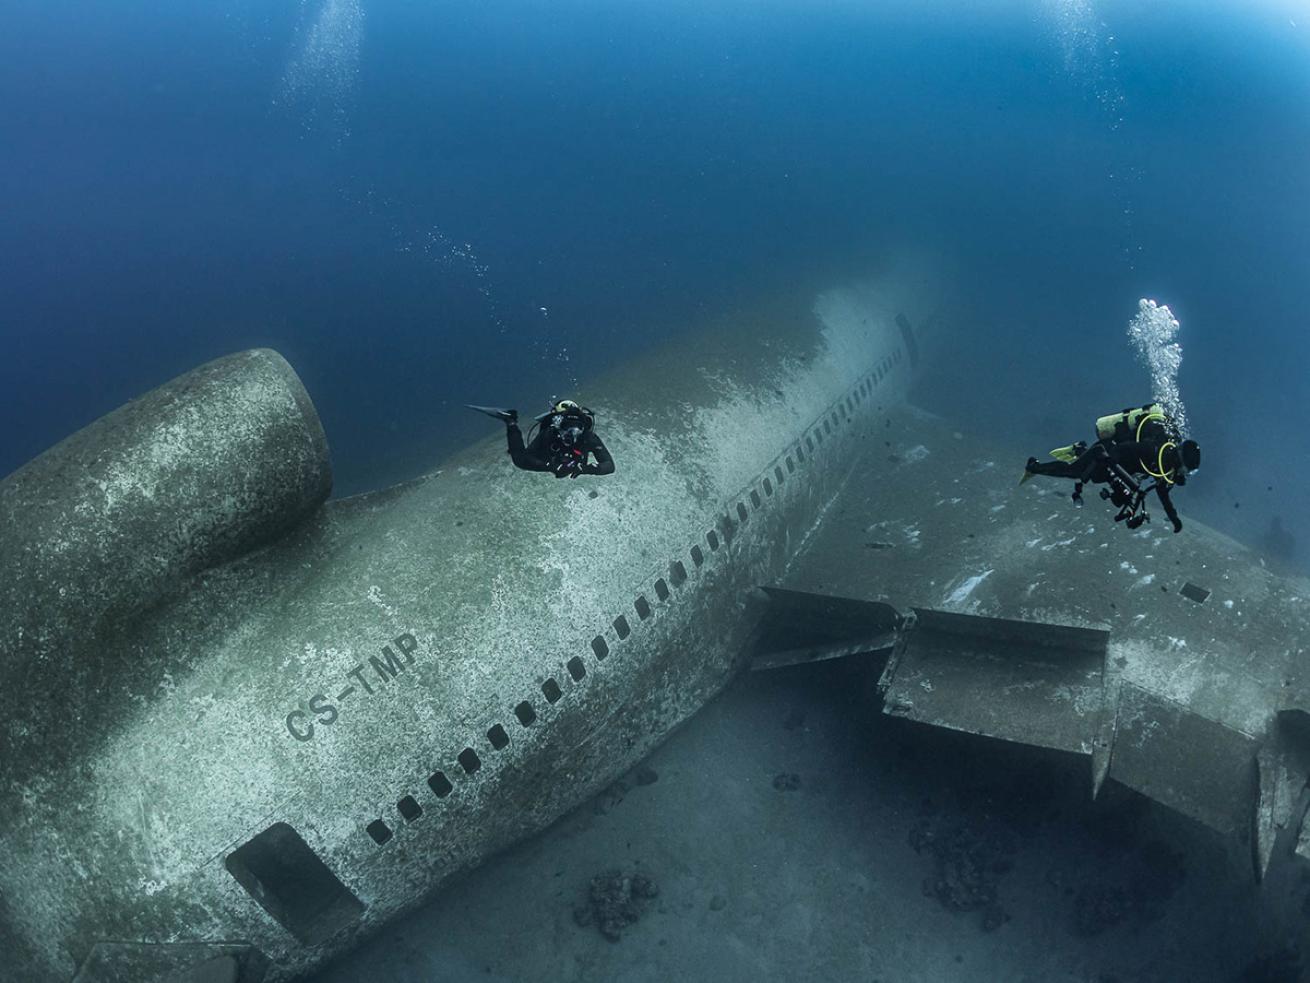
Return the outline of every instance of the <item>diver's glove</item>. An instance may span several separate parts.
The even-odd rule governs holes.
[[[1171,520],[1173,528],[1173,532],[1176,534],[1182,531],[1183,525],[1181,519],[1175,516]]]

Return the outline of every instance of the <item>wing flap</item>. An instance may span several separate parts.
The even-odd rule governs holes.
[[[1232,834],[1251,830],[1257,797],[1256,739],[1194,712],[1183,705],[1126,682],[1121,687],[1108,777],[1224,833]]]
[[[916,609],[914,631],[907,632],[882,681],[885,713],[937,726],[1005,740],[1085,754],[1091,752],[1101,713],[1108,631]]]

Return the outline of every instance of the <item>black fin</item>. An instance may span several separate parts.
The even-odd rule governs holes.
[[[480,406],[470,404],[464,404],[469,408],[486,415],[500,420],[504,422],[513,422],[517,420],[517,410],[494,407]]]

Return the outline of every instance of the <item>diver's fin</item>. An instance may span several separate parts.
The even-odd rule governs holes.
[[[481,406],[470,404],[465,404],[468,408],[505,422],[515,422],[517,419],[517,411],[513,409]]]
[[[1054,459],[1067,463],[1072,463],[1077,460],[1079,453],[1076,445],[1070,445],[1063,447],[1054,449],[1050,452],[1050,456]]]
[[[764,587],[755,596],[764,603],[750,664],[752,670],[774,669],[856,655],[888,655],[904,620],[897,610],[887,603]]]
[[[1019,485],[1022,485],[1032,478],[1036,476],[1036,473],[1025,469],[1019,481]]]

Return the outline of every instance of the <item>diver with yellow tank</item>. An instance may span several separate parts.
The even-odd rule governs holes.
[[[1021,483],[1036,475],[1074,479],[1073,501],[1081,506],[1083,486],[1087,483],[1104,484],[1099,496],[1119,508],[1114,520],[1134,529],[1151,520],[1144,501],[1153,488],[1176,533],[1181,531],[1182,523],[1170,498],[1171,487],[1185,484],[1189,474],[1200,466],[1200,449],[1195,441],[1183,437],[1174,423],[1156,403],[1101,416],[1096,422],[1097,440],[1091,447],[1081,442],[1050,452],[1054,460],[1041,462],[1029,457]]]

